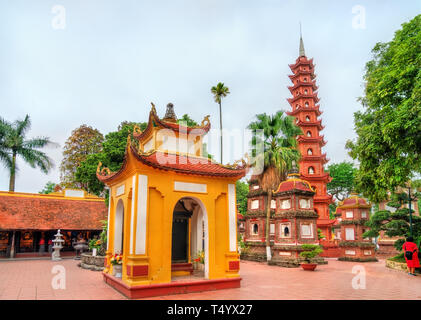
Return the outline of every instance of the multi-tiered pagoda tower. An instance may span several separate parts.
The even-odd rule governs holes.
[[[319,117],[322,113],[319,109],[316,80],[315,79],[313,59],[308,59],[305,54],[304,44],[301,36],[300,43],[299,56],[294,64],[289,65],[293,73],[289,77],[294,85],[288,87],[294,97],[287,99],[292,108],[291,112],[286,113],[296,118],[296,124],[302,129],[303,135],[298,136],[298,147],[302,155],[299,165],[300,176],[311,184],[312,188],[316,191],[314,198],[314,209],[318,214],[317,227],[320,228],[328,241],[332,238],[331,227],[335,220],[329,220],[329,205],[332,201],[332,196],[327,194],[327,184],[330,180],[329,174],[324,171],[324,166],[328,161],[325,153],[322,153],[322,148],[326,143],[324,140],[324,136],[319,134],[324,128],[322,121]]]

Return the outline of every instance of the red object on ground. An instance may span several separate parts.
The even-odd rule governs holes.
[[[303,264],[305,263],[301,264],[302,268],[306,271],[314,271],[316,269],[317,265],[318,264]]]
[[[405,259],[408,267],[411,268],[416,268],[420,267],[420,265],[418,257],[418,249],[416,244],[412,242],[405,242],[402,247],[404,251],[412,251],[413,253],[413,258],[412,260],[408,260],[405,255]]]

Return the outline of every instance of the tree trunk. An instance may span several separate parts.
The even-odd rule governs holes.
[[[13,152],[12,165],[12,167],[10,171],[9,191],[15,191],[15,184],[16,160],[16,154],[17,153]]]
[[[223,144],[222,127],[222,115],[221,102],[219,102],[220,119],[220,144],[221,158],[220,162],[222,165],[223,161]]]
[[[267,261],[270,261],[272,257],[271,255],[270,240],[270,222],[271,208],[272,194],[272,190],[273,189],[269,188],[267,197],[266,214],[266,249]]]

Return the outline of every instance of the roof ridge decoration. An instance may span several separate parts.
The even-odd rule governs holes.
[[[153,114],[157,115],[157,112],[155,106],[153,102],[151,102],[151,107],[152,105],[150,113],[155,113]]]
[[[98,164],[96,172],[97,175],[102,176],[108,176],[112,174],[109,168],[107,167],[103,167],[101,170],[102,164],[101,160]]]
[[[174,106],[171,102],[167,104],[166,108],[166,112],[164,117],[162,120],[166,122],[176,123],[177,121],[177,117],[174,111]]]
[[[133,134],[141,134],[142,132],[141,128],[137,125],[134,125],[133,130]]]
[[[210,115],[206,115],[208,116],[205,116],[200,125],[195,126],[194,128],[202,128],[208,125],[210,125]]]

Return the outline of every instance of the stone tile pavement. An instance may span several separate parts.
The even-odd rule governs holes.
[[[413,277],[402,272],[386,268],[384,260],[372,263],[341,262],[334,259],[328,259],[328,265],[318,266],[315,272],[304,271],[300,268],[287,269],[255,262],[245,261],[241,263],[242,288],[149,298],[153,299],[172,299],[176,300],[207,299],[213,300],[240,299],[324,299],[330,300],[335,299],[421,299],[421,276]],[[103,282],[101,273],[77,268],[78,261],[71,259],[65,259],[58,262],[47,260],[15,261],[0,261],[0,299],[37,299],[41,300],[60,299],[79,299],[83,300],[96,299],[124,299],[126,298]],[[53,265],[61,265],[65,267],[66,273],[66,289],[53,289],[51,283],[54,276],[51,272]],[[366,274],[365,289],[353,289],[352,285],[353,277],[362,275],[352,273],[353,266],[363,266]]]

